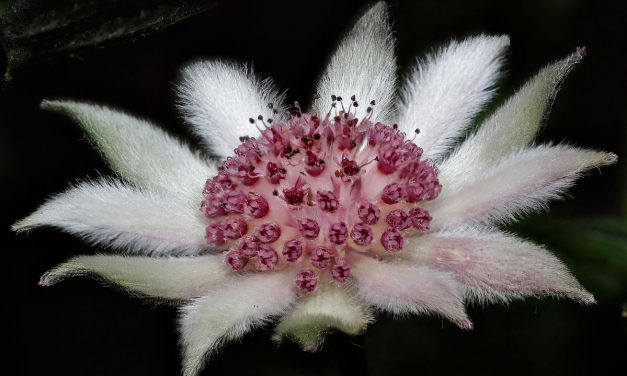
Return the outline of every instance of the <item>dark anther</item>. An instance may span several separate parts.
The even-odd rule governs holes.
[[[420,129],[418,128],[416,128],[415,131],[416,134],[419,134],[420,133]]]
[[[374,106],[376,104],[375,101],[376,100],[372,100],[370,103],[370,105]]]
[[[326,162],[322,159],[319,159],[318,162],[319,164],[323,164]]]
[[[341,102],[342,101],[342,97],[340,96],[339,96],[336,98],[338,99],[336,100]]]
[[[319,140],[321,136],[319,135],[321,134],[315,133],[313,136],[314,140]]]
[[[356,146],[356,142],[353,140],[350,142],[351,148],[354,148]]]
[[[350,97],[352,99],[350,100],[354,102],[356,99],[355,95],[353,95]]]
[[[336,107],[336,103],[332,103],[332,108],[335,108]]]
[[[305,135],[301,139],[303,143],[306,147],[310,147],[313,145],[314,141],[311,136]]]
[[[273,121],[273,119],[272,118],[268,118],[267,121],[268,123],[272,123]]]
[[[398,129],[398,124],[393,124],[392,128],[393,126],[393,129],[396,129],[394,130]]]
[[[367,111],[366,109],[367,113],[369,113],[373,110],[372,109],[371,107],[367,107]]]
[[[332,102],[333,100],[335,102],[337,99],[336,95],[331,95]]]
[[[283,174],[284,174],[288,171],[284,168],[280,168],[279,171]]]
[[[240,136],[239,138],[240,142],[244,142],[249,140],[251,138],[248,136]]]
[[[278,110],[277,109],[273,109],[272,112],[273,114],[277,114],[278,112]]]
[[[358,102],[355,101],[353,104],[354,107],[358,107]]]
[[[278,190],[277,191],[276,189],[272,191],[272,193],[274,196],[278,196],[279,193]]]
[[[269,109],[273,109],[273,103],[271,102],[269,103],[267,104],[269,105],[267,105]]]
[[[375,161],[379,161],[379,159],[377,155],[374,159]]]
[[[263,116],[261,115],[259,115],[258,118],[258,120],[263,120]]]
[[[287,154],[292,153],[292,147],[289,145],[285,147],[284,152]]]
[[[256,123],[254,122],[256,121],[252,118],[249,118],[249,122],[252,124]]]
[[[253,165],[250,165],[248,169],[249,169],[249,172],[253,172],[255,168]]]

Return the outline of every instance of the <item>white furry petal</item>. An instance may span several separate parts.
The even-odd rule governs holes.
[[[316,104],[316,112],[324,114],[330,109],[331,95],[342,96],[345,108],[349,105],[351,96],[355,94],[359,107],[355,108],[357,116],[365,116],[367,107],[372,100],[376,102],[372,120],[385,121],[390,117],[396,81],[396,63],[394,51],[395,44],[388,18],[388,12],[386,4],[382,2],[378,2],[363,15],[348,34],[341,42],[332,57],[317,86],[317,92],[320,97]]]
[[[455,180],[463,181],[464,177],[478,172],[490,167],[495,164],[502,158],[532,142],[542,122],[546,120],[555,97],[562,83],[568,74],[583,57],[583,50],[579,50],[563,59],[544,68],[493,114],[485,121],[476,133],[468,138],[441,166],[440,181],[445,185],[454,184]]]
[[[179,101],[179,106],[187,122],[191,125],[192,129],[201,139],[204,145],[219,157],[224,158],[232,154],[234,149],[241,143],[240,136],[256,136],[260,133],[255,126],[249,122],[250,117],[256,119],[259,114],[263,115],[265,119],[274,117],[279,120],[283,114],[282,106],[283,96],[278,93],[270,79],[260,80],[256,77],[250,67],[219,61],[200,61],[191,64],[184,68],[182,74],[182,81],[178,89]],[[271,102],[279,112],[276,116],[272,115],[268,106]]]
[[[501,161],[498,165],[474,175],[466,176],[448,187],[444,186],[439,198],[424,205],[433,217],[431,228],[435,230],[445,227],[480,222],[484,223],[507,222],[513,220],[518,215],[544,208],[548,201],[559,197],[562,192],[573,184],[574,180],[583,172],[589,169],[614,163],[617,159],[615,154],[587,150],[564,146],[551,146],[545,145],[520,151]]]
[[[181,199],[185,199],[195,206],[200,202],[205,180],[217,173],[216,167],[209,164],[194,153],[188,147],[159,129],[149,122],[109,108],[91,104],[68,101],[42,101],[42,108],[55,111],[66,115],[78,122],[115,171],[123,178],[140,186]]]
[[[364,331],[367,325],[373,318],[368,308],[363,306],[344,286],[332,285],[326,285],[321,286],[313,293],[303,296],[290,314],[283,318],[275,330],[275,339],[280,340],[283,336],[297,341],[306,351],[316,350],[323,344],[325,333],[337,329],[350,335],[356,335]]]
[[[183,349],[183,376],[195,376],[203,366],[206,358],[216,351],[221,344],[237,339],[255,327],[264,324],[270,317],[284,315],[296,299],[293,284],[293,274],[271,272],[244,276],[215,287],[209,291],[202,297],[193,301],[181,309],[180,327]]]
[[[487,102],[493,97],[495,81],[499,78],[504,50],[509,46],[509,38],[505,36],[488,36],[482,35],[466,39],[460,42],[454,41],[447,46],[437,50],[418,63],[404,89],[397,122],[401,130],[412,136],[416,128],[421,130],[414,142],[424,149],[425,156],[437,160],[441,158],[470,124],[476,114],[482,110]]]
[[[186,202],[156,193],[131,187],[120,182],[106,181],[82,183],[75,187],[50,199],[31,215],[16,223],[12,228],[17,231],[25,231],[41,226],[53,226],[70,233],[80,236],[93,243],[135,253],[148,254],[192,254],[208,248],[204,238],[206,224],[198,208],[191,208]]]
[[[354,254],[355,261],[352,273],[355,277],[359,295],[365,302],[376,307],[396,314],[417,313],[435,313],[444,316],[462,328],[470,329],[472,325],[465,312],[461,287],[451,274],[435,270],[428,267],[411,265],[406,263],[388,262],[381,262],[368,257]]]
[[[421,264],[443,271],[455,273],[456,279],[462,283],[466,289],[467,298],[477,303],[498,302],[508,302],[515,299],[534,296],[538,297],[549,296],[567,297],[584,304],[595,303],[593,296],[580,285],[562,262],[542,247],[506,234],[482,232],[474,230],[465,230],[454,232],[434,233],[415,238],[406,245],[408,251],[405,255]]]
[[[225,265],[222,255],[207,255],[195,257],[157,258],[148,257],[112,256],[97,255],[99,256],[78,256],[54,268],[42,276],[40,285],[49,286],[69,277],[85,275],[97,275],[108,281],[131,291],[152,297],[168,299],[186,299],[200,296],[212,286],[224,280],[231,274]]]

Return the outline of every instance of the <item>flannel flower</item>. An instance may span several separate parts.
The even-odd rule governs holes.
[[[193,130],[220,162],[208,160],[148,122],[105,107],[70,101],[44,101],[42,107],[68,115],[80,124],[120,178],[84,182],[47,201],[35,213],[13,225],[21,232],[46,224],[123,253],[74,257],[43,275],[40,285],[49,286],[69,276],[93,275],[140,295],[181,304],[179,323],[185,376],[197,375],[206,360],[220,345],[276,318],[275,339],[292,338],[306,350],[315,350],[331,328],[355,335],[363,331],[377,309],[397,314],[424,313],[441,315],[465,330],[472,327],[464,303],[505,302],[531,296],[567,297],[583,304],[595,303],[592,295],[583,288],[556,257],[540,246],[498,230],[495,225],[510,222],[523,213],[542,208],[586,170],[616,162],[616,155],[561,145],[535,145],[531,144],[565,76],[584,54],[582,49],[544,68],[490,116],[457,147],[455,143],[492,97],[509,39],[505,36],[476,36],[439,48],[419,62],[401,91],[396,93],[394,45],[385,4],[377,3],[364,14],[340,44],[317,85],[317,95],[309,112],[296,103],[286,112],[281,97],[268,80],[259,80],[245,67],[214,60],[194,63],[183,70],[179,107]]]

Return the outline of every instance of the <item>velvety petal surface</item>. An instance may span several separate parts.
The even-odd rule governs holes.
[[[389,119],[392,111],[396,80],[396,60],[394,52],[394,40],[388,18],[388,12],[386,4],[382,2],[378,2],[369,9],[356,23],[339,45],[317,85],[317,92],[320,97],[315,107],[318,113],[325,114],[330,108],[332,94],[344,98],[342,103],[346,109],[351,102],[350,97],[354,94],[359,105],[355,110],[358,117],[366,116],[366,110],[373,99],[375,103],[372,120],[385,121]]]
[[[372,315],[369,309],[362,304],[347,287],[327,284],[326,286],[321,286],[313,293],[301,297],[292,312],[281,320],[275,331],[275,339],[280,341],[283,336],[289,338],[299,343],[305,351],[315,351],[322,345],[327,332],[334,330],[339,330],[348,334],[357,335],[364,331],[367,325],[372,319]]]
[[[542,247],[507,234],[466,229],[462,231],[435,233],[413,238],[407,245],[408,252],[403,254],[408,259],[438,270],[454,273],[456,278],[465,288],[467,298],[476,303],[499,302],[508,302],[515,299],[548,296],[566,297],[585,304],[595,303],[593,296],[581,286],[561,261]]]
[[[98,276],[107,281],[134,292],[151,297],[169,299],[187,299],[200,296],[212,286],[222,282],[231,274],[225,265],[223,255],[207,255],[194,257],[158,258],[148,257],[114,256],[96,255],[98,256],[81,256],[75,257],[54,268],[42,276],[40,285],[49,286],[69,277],[88,275]]]
[[[509,38],[505,36],[493,36],[482,35],[459,41],[454,41],[447,45],[436,50],[418,62],[402,92],[402,97],[397,120],[400,129],[411,136],[417,128],[421,130],[414,142],[424,149],[425,156],[439,161],[450,149],[471,123],[477,113],[484,109],[487,102],[493,97],[495,84],[500,75],[503,53],[509,45]]]
[[[122,178],[139,186],[183,200],[188,200],[190,205],[197,206],[202,198],[202,192],[206,179],[216,174],[217,170],[215,166],[190,150],[188,146],[175,139],[149,122],[103,106],[71,101],[42,101],[42,108],[65,114],[77,122],[85,131],[96,147],[111,166]]]
[[[278,119],[285,115],[282,106],[283,96],[278,93],[270,79],[259,80],[250,67],[221,61],[199,61],[186,66],[182,73],[182,80],[178,89],[179,101],[179,107],[194,133],[199,136],[205,146],[219,157],[224,158],[232,154],[234,149],[241,143],[240,137],[247,136],[259,136],[258,128],[249,122],[250,117],[256,119],[261,114],[265,119],[274,117]],[[270,102],[278,112],[275,116],[268,106]]]
[[[396,314],[415,313],[419,314],[434,313],[445,317],[464,329],[468,329],[473,326],[466,314],[463,302],[463,290],[451,273],[443,272],[423,266],[416,266],[401,262],[381,262],[368,257],[355,255],[353,273],[356,280],[356,286],[359,295],[364,302],[380,309]]]
[[[202,297],[192,301],[181,309],[180,327],[181,341],[183,348],[183,376],[190,376],[197,375],[208,356],[215,352],[221,344],[238,339],[252,329],[263,324],[271,318],[285,314],[294,302],[295,294],[291,276],[286,273],[262,273],[240,277],[213,288]]]
[[[20,232],[43,226],[54,226],[66,232],[77,235],[95,244],[133,253],[156,255],[185,254],[194,254],[208,248],[204,238],[206,222],[199,210],[190,206],[187,202],[157,193],[139,189],[117,181],[102,180],[82,183],[50,199],[32,214],[13,225],[13,229]]]
[[[493,166],[501,159],[531,143],[541,125],[547,118],[556,95],[566,77],[583,56],[583,49],[578,51],[542,69],[513,96],[509,99],[486,120],[475,134],[470,136],[441,166],[440,181],[446,186],[454,185],[458,181],[463,181],[466,176],[478,173]]]
[[[587,150],[566,146],[551,146],[545,145],[520,151],[503,160],[499,164],[474,175],[464,177],[451,186],[443,186],[442,192],[437,199],[424,205],[432,215],[431,229],[436,230],[441,228],[474,223],[510,222],[519,215],[544,208],[549,200],[559,198],[561,193],[573,184],[574,180],[587,170],[616,162],[616,154]]]

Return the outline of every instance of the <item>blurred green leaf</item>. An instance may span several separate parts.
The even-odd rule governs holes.
[[[0,0],[0,16],[4,15],[4,14],[8,8],[10,4],[10,1],[8,0]]]
[[[206,10],[217,1],[206,0],[125,0],[17,0],[10,3],[0,18],[0,39],[6,55],[4,78],[5,82],[11,80],[14,71],[27,61],[62,53],[69,53],[84,48],[100,46],[113,41],[120,42],[126,41],[149,34]],[[0,8],[6,4],[2,1]]]

